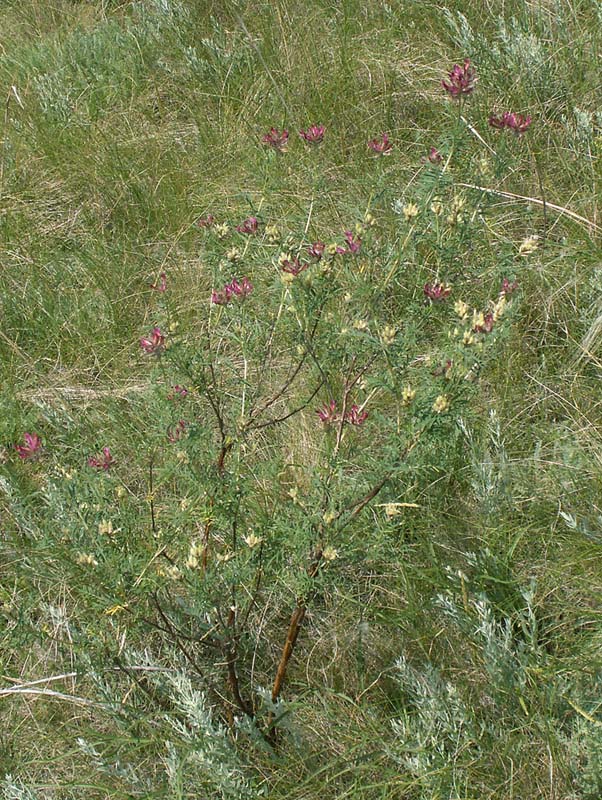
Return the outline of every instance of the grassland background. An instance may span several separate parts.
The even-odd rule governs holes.
[[[602,267],[599,220],[602,132],[602,4],[593,0],[478,2],[294,2],[264,2],[3,0],[0,30],[0,442],[8,447],[41,420],[68,460],[110,441],[124,453],[144,447],[148,421],[144,398],[148,370],[136,342],[153,322],[147,284],[166,269],[181,327],[193,326],[205,310],[212,277],[204,272],[193,221],[207,212],[240,219],[260,205],[266,217],[299,226],[316,196],[315,225],[336,232],[371,200],[380,226],[396,230],[391,202],[406,195],[430,146],[444,147],[450,135],[449,103],[439,84],[450,65],[470,55],[480,74],[470,116],[488,142],[487,117],[494,108],[532,114],[528,156],[513,171],[488,176],[487,187],[555,203],[590,221],[589,225],[550,209],[545,247],[520,267],[521,310],[487,383],[484,420],[455,475],[442,475],[415,498],[421,510],[404,518],[403,549],[388,573],[363,574],[354,597],[327,596],[315,612],[291,676],[300,738],[275,756],[248,751],[245,763],[267,798],[533,798],[594,800],[602,793],[600,664],[602,579],[601,442]],[[401,652],[418,662],[431,658],[468,705],[480,703],[492,679],[471,637],[432,611],[428,602],[448,585],[447,569],[468,570],[474,552],[490,552],[492,562],[477,569],[483,588],[499,592],[499,604],[517,602],[537,617],[539,642],[526,663],[521,687],[509,683],[496,708],[499,726],[472,731],[481,755],[459,762],[445,791],[409,772],[387,749],[405,695],[390,675]],[[126,736],[98,711],[44,696],[0,694],[0,769],[6,798],[140,797],[118,770],[108,770],[76,744],[79,736],[155,775],[160,758],[152,724]],[[15,575],[30,555],[18,536],[18,496],[8,496],[3,482],[1,599],[6,623],[0,662],[3,687],[71,670],[67,649],[56,644],[61,622],[48,616],[49,605],[86,625],[70,602],[70,586],[45,579],[25,585]],[[502,251],[543,230],[540,205],[499,196],[490,210],[489,223]],[[258,140],[272,125],[296,131],[314,121],[327,127],[317,175],[314,154],[299,148],[285,160],[268,160]],[[366,155],[366,140],[387,130],[396,147],[383,168]],[[196,796],[192,788],[168,790],[158,781],[144,796]],[[371,623],[364,652],[350,634],[360,618]],[[475,182],[474,163],[458,165],[454,179]],[[480,265],[484,282],[499,266],[493,261]],[[536,583],[530,606],[520,592]],[[70,688],[85,696],[86,681]]]

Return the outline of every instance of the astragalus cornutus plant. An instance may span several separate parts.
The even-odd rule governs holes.
[[[239,236],[240,228],[225,236],[209,225],[194,235],[211,276],[200,302],[196,326],[179,327],[169,291],[151,294],[153,330],[139,341],[139,356],[149,374],[145,447],[125,453],[114,450],[107,427],[102,453],[49,478],[42,490],[48,509],[61,506],[61,535],[52,546],[72,568],[72,579],[109,628],[119,621],[147,633],[153,648],[174,647],[224,726],[243,718],[272,746],[277,740],[296,648],[303,645],[305,616],[325,588],[345,584],[349,574],[387,547],[388,510],[431,473],[454,462],[456,417],[470,417],[478,403],[480,372],[485,371],[513,315],[508,278],[501,275],[476,297],[469,281],[435,263],[424,263],[403,290],[398,283],[399,265],[389,248],[375,209],[364,218],[347,220],[330,243],[327,230],[290,230],[286,254],[273,244],[272,226],[254,230],[236,260],[243,278],[232,278],[231,237]],[[468,199],[439,198],[449,217],[433,212],[427,196],[417,198],[415,215],[402,214],[398,223],[410,258],[414,249],[444,237],[460,256],[468,233]],[[53,459],[51,440],[33,470]],[[85,589],[93,584],[102,587],[89,597]],[[64,498],[82,498],[74,506]]]

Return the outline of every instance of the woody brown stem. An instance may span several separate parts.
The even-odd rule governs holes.
[[[285,643],[283,647],[274,682],[271,697],[273,703],[276,703],[280,695],[282,687],[286,674],[287,668],[295,648],[300,628],[306,613],[306,598],[299,599],[290,619]],[[318,550],[314,556],[314,560],[306,572],[310,578],[314,578],[318,573],[322,556],[322,550]]]

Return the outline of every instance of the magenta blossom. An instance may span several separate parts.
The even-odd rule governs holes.
[[[326,245],[322,242],[316,242],[307,248],[308,254],[315,259],[320,260],[324,253]]]
[[[473,332],[478,333],[489,333],[493,330],[494,324],[494,317],[492,312],[487,312],[489,313],[484,314],[484,320],[483,324],[478,324],[473,327]]]
[[[209,214],[204,218],[201,217],[196,220],[196,226],[200,228],[208,228],[213,226],[215,222],[215,218],[213,214]]]
[[[24,435],[24,445],[14,445],[18,457],[24,460],[37,458],[40,454],[42,449],[42,442],[40,436],[35,433],[30,433],[26,432]]]
[[[352,254],[357,254],[361,247],[361,241],[362,241],[360,237],[355,237],[353,231],[345,231],[345,237],[347,241],[347,248],[346,252]]]
[[[102,447],[102,456],[96,457],[88,457],[88,465],[91,467],[104,470],[106,472],[114,463],[114,459],[111,454],[109,447]]]
[[[165,272],[161,272],[159,277],[159,281],[154,284],[150,284],[150,288],[156,291],[165,292],[167,288],[167,283],[166,279],[167,277]]]
[[[219,305],[227,305],[234,296],[238,296],[244,298],[250,294],[253,290],[253,286],[247,276],[243,277],[241,281],[234,279],[229,283],[224,285],[223,290],[212,290],[211,297],[211,303]]]
[[[518,286],[518,282],[516,280],[511,283],[507,277],[504,277],[500,291],[500,297],[505,296],[509,296],[516,290]]]
[[[296,257],[291,260],[287,259],[283,259],[280,264],[282,271],[295,276],[306,270],[309,266],[309,262],[301,262],[299,258]]]
[[[438,165],[443,161],[443,157],[439,151],[435,147],[431,147],[429,151],[427,158],[430,163]]]
[[[440,81],[442,86],[452,98],[456,99],[469,94],[474,90],[476,79],[476,74],[475,69],[471,65],[470,59],[466,58],[462,67],[456,63],[448,75],[448,81],[444,80]]]
[[[443,283],[426,283],[423,289],[425,296],[433,302],[438,302],[447,298],[451,293],[451,287],[450,287]]]
[[[159,354],[164,350],[165,344],[165,337],[158,326],[154,326],[152,330],[149,338],[140,338],[140,345],[145,352],[149,354]]]
[[[237,279],[233,279],[225,288],[225,292],[230,292],[230,295],[235,295],[243,298],[249,295],[253,290],[253,286],[248,278],[249,277],[243,277],[240,283]]]
[[[510,112],[504,112],[501,117],[497,117],[492,114],[489,118],[489,125],[495,129],[502,130],[506,128],[512,130],[518,136],[522,135],[530,125],[532,120],[531,116],[525,116]]]
[[[368,411],[361,411],[357,404],[353,404],[351,408],[347,413],[344,420],[350,424],[358,426],[363,424],[368,417]]]
[[[178,398],[185,398],[188,394],[188,389],[182,386],[178,385],[174,385],[169,393],[168,392],[167,399],[170,400],[174,400]]]
[[[243,221],[240,225],[236,226],[236,230],[240,233],[245,234],[253,234],[257,232],[258,226],[258,219],[255,217],[249,217]]]
[[[276,128],[272,127],[269,132],[262,137],[262,143],[280,152],[284,152],[287,147],[289,132],[285,129],[279,132]]]
[[[321,125],[311,125],[307,130],[303,130],[299,131],[299,135],[308,143],[313,144],[321,143],[323,141],[325,130],[325,126]]]
[[[325,424],[329,424],[337,420],[337,416],[336,401],[332,400],[329,403],[324,405],[321,409],[317,409],[316,411],[321,421]]]
[[[165,337],[158,326],[154,326],[149,338],[140,338],[140,347],[148,354],[161,354],[165,348]]]
[[[185,434],[187,428],[189,424],[186,420],[180,419],[174,425],[170,426],[167,430],[167,438],[170,443],[174,443],[180,440]]]
[[[376,138],[368,142],[367,145],[372,151],[378,155],[390,155],[392,149],[392,145],[387,134],[386,133],[382,133],[380,138]]]

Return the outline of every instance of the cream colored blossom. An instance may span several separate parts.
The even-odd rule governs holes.
[[[407,222],[411,221],[417,217],[419,213],[419,209],[417,205],[412,202],[408,202],[403,208],[402,210],[404,217]]]
[[[448,409],[450,404],[447,395],[439,395],[434,402],[432,407],[435,412],[439,414],[443,413]]]
[[[485,320],[484,313],[475,309],[473,312],[472,322],[472,326],[473,330],[475,329],[482,328],[485,324]]]
[[[185,563],[186,567],[190,569],[194,569],[198,568],[199,564],[199,560],[202,555],[203,547],[201,543],[197,542],[191,542],[186,562]]]
[[[163,574],[171,580],[175,581],[180,580],[181,576],[181,572],[177,565],[172,564],[165,568]]]
[[[276,225],[271,224],[266,226],[265,231],[266,236],[268,240],[272,245],[280,241],[281,235],[279,230]]]
[[[365,331],[369,329],[369,324],[366,320],[362,319],[353,322],[353,327],[357,330],[361,331]]]
[[[240,260],[241,256],[241,250],[237,247],[231,247],[226,253],[226,259],[232,263],[236,262],[236,261]]]
[[[536,235],[534,235],[529,237],[525,238],[519,247],[519,255],[524,256],[530,255],[537,250],[539,245],[538,242],[539,237]]]
[[[416,391],[408,385],[402,391],[402,400],[404,405],[408,405],[415,399],[416,395]]]
[[[323,520],[327,525],[333,522],[337,517],[337,513],[331,510],[332,511],[328,511],[323,514]]]
[[[478,167],[482,175],[488,177],[493,174],[490,161],[484,154],[478,159]]]
[[[454,304],[454,309],[459,318],[464,321],[468,318],[469,310],[469,306],[465,302],[461,300],[457,300]]]
[[[507,303],[506,296],[502,295],[495,303],[493,307],[493,317],[494,321],[498,321],[498,320],[503,314],[505,310]]]
[[[452,200],[450,213],[447,217],[446,220],[448,224],[453,225],[464,221],[464,214],[463,210],[465,205],[465,199],[457,194]]]
[[[364,218],[364,222],[366,226],[371,227],[372,227],[376,224],[376,220],[374,216],[369,212],[367,212]]]
[[[88,553],[79,553],[76,557],[77,563],[82,566],[95,566],[99,565],[97,561],[93,555]]]
[[[436,197],[432,202],[430,206],[431,212],[437,216],[440,216],[443,212],[444,208],[443,204],[441,200]]]
[[[252,533],[243,538],[249,548],[253,549],[263,541],[263,538]]]
[[[100,535],[104,535],[111,536],[114,532],[113,525],[110,520],[102,520],[98,526],[98,531]]]
[[[396,328],[387,324],[380,332],[380,338],[382,342],[386,346],[390,346],[394,342],[397,332]]]
[[[322,558],[326,561],[330,562],[334,560],[338,557],[338,552],[335,548],[331,546],[327,546],[322,553]]]
[[[228,234],[229,230],[229,226],[225,223],[221,223],[214,227],[215,232],[218,238],[222,239]]]
[[[469,346],[473,345],[475,341],[475,337],[471,331],[468,330],[464,332],[463,339],[463,344],[467,346]]]

